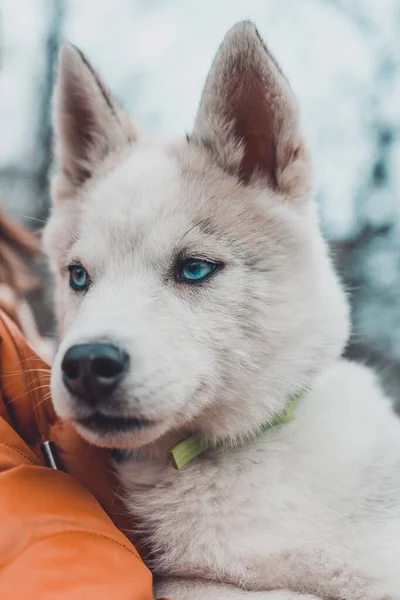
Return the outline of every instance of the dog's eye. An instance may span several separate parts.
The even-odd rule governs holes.
[[[69,271],[70,275],[69,282],[71,288],[76,291],[84,291],[89,285],[90,281],[89,276],[86,270],[82,266],[78,265],[69,265]]]
[[[187,259],[178,265],[177,272],[177,277],[178,281],[187,283],[198,282],[207,278],[218,268],[219,264],[199,259]]]

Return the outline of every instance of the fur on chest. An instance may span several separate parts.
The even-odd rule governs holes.
[[[344,365],[318,385],[299,407],[295,422],[276,428],[244,447],[207,453],[187,465],[179,473],[163,462],[130,457],[117,466],[127,506],[132,515],[137,531],[150,551],[150,563],[156,575],[193,576],[227,582],[253,590],[285,586],[291,590],[308,574],[306,589],[315,589],[332,578],[337,586],[351,585],[358,572],[397,580],[397,568],[391,563],[400,549],[393,537],[395,529],[400,537],[400,484],[396,475],[400,461],[400,425],[366,371],[355,371],[362,377],[357,386],[348,384],[349,366]],[[341,582],[339,573],[351,579]]]
[[[125,492],[125,501],[146,544],[150,547],[155,569],[177,570],[187,573],[201,564],[203,568],[220,572],[235,565],[235,574],[241,564],[240,572],[257,557],[266,557],[308,544],[316,548],[332,535],[338,521],[346,516],[349,505],[343,496],[350,492],[343,485],[336,491],[337,474],[324,480],[320,475],[323,459],[315,461],[312,452],[306,448],[294,450],[278,433],[244,448],[222,452],[209,453],[178,472],[167,465],[132,458],[118,466],[119,476]],[[343,508],[338,515],[339,505]]]

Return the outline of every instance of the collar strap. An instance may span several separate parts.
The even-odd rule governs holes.
[[[224,440],[218,441],[210,440],[203,438],[198,434],[193,435],[184,439],[173,446],[169,451],[169,458],[172,465],[176,470],[180,470],[189,462],[207,450],[215,450],[225,445]],[[260,425],[259,429],[252,435],[249,435],[247,439],[250,441],[258,437],[271,428],[291,422],[295,419],[294,414],[295,409],[304,395],[304,390],[289,397],[286,406],[281,412],[276,414],[272,419]]]

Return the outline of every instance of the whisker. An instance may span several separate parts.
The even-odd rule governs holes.
[[[48,374],[50,377],[51,373],[51,370],[49,369],[33,368],[35,369],[25,369],[8,372],[4,375],[2,377],[3,379],[7,377],[23,374],[26,374],[34,372]]]
[[[27,215],[19,214],[19,217],[23,219],[27,219],[36,221],[41,223],[46,224],[46,221],[42,219],[33,216]]]
[[[51,400],[51,392],[50,392],[46,394],[45,395],[35,406],[37,407],[41,405],[43,403],[49,401],[47,400]]]
[[[23,398],[29,394],[31,394],[34,392],[44,388],[48,389],[48,384],[45,384],[32,389],[29,389],[29,387],[32,382],[30,382],[30,384],[17,396],[9,401],[9,404],[14,403]]]
[[[24,389],[25,389],[37,381],[43,378],[41,374],[38,374],[37,377],[34,378],[27,382],[27,383]],[[12,376],[16,377],[15,378],[19,377],[20,374],[16,374]],[[50,382],[50,379],[49,380]]]
[[[122,486],[122,482],[118,480],[117,481],[117,485],[115,488],[110,504],[110,509],[111,509],[115,501],[121,499],[120,491]]]
[[[19,364],[21,365],[27,362],[34,362],[32,363],[38,362],[41,364],[45,363],[44,362],[40,357],[35,354],[32,355],[21,360],[17,362],[16,360],[15,364]]]
[[[200,225],[203,221],[203,219],[201,219],[188,229],[183,235],[179,241],[179,244],[181,244],[183,240],[189,233]]]

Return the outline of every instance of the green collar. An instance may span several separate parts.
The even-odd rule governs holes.
[[[169,451],[170,462],[176,470],[180,470],[189,462],[207,450],[212,450],[224,446],[224,441],[214,441],[201,438],[199,434],[195,434],[174,445]],[[294,420],[294,412],[297,405],[304,395],[304,390],[289,397],[286,407],[281,412],[277,414],[270,420],[261,425],[259,429],[255,434],[248,436],[248,440],[252,440],[261,435],[266,431],[276,426],[288,423]]]

